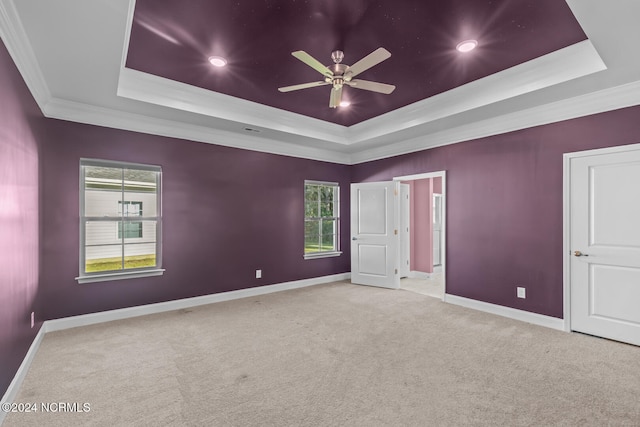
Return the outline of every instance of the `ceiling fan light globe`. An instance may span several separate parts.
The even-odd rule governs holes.
[[[462,53],[464,53],[469,52],[477,47],[478,43],[476,40],[466,40],[461,42],[456,46],[456,50],[457,50]]]
[[[218,56],[209,56],[208,60],[210,64],[216,67],[223,67],[227,65],[227,61],[223,58]]]

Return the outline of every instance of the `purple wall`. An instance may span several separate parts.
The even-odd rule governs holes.
[[[350,271],[348,203],[341,204],[341,246],[344,252],[340,257],[310,260],[303,260],[303,203],[305,179],[340,182],[341,199],[348,202],[350,170],[347,166],[262,153],[61,121],[50,120],[47,129],[49,140],[42,152],[43,203],[42,282],[46,304],[44,311],[47,319],[95,312],[346,272]],[[78,176],[80,157],[155,164],[163,167],[163,266],[166,270],[164,276],[79,285],[74,278],[78,276],[79,212]],[[263,279],[255,279],[255,269],[263,269]]]
[[[0,262],[0,396],[4,394],[41,325],[42,315],[37,308],[39,273],[39,155],[38,126],[44,119],[2,42],[0,42]],[[33,329],[30,324],[30,313],[36,311],[37,323]]]
[[[640,107],[634,107],[557,123],[362,164],[353,167],[353,181],[358,182],[389,180],[393,177],[442,170],[447,170],[447,293],[560,318],[563,314],[562,253],[562,177],[563,153],[640,142]],[[527,287],[527,299],[516,299],[516,286]]]

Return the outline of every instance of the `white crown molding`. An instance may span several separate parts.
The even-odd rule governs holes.
[[[117,92],[118,96],[184,111],[195,113],[265,128],[346,145],[349,141],[346,136],[346,127],[283,110],[193,86],[161,77],[126,68],[121,68],[120,73]]]
[[[357,143],[388,134],[482,107],[572,80],[601,71],[607,68],[589,39],[575,44],[458,87],[350,127],[349,132],[351,143]]]
[[[562,100],[476,122],[471,123],[384,146],[359,151],[351,155],[351,164],[357,164],[399,155],[406,154],[433,148],[505,133],[541,125],[553,123],[632,106],[640,104],[640,81],[630,83]]]
[[[554,52],[418,102],[348,128],[211,91],[134,70],[121,67],[118,88],[118,96],[176,109],[234,121],[341,144],[349,145],[403,130],[531,92],[601,71],[607,68],[588,39]]]
[[[219,130],[213,128],[122,111],[54,98],[45,107],[43,112],[46,117],[149,134],[181,139],[255,151],[341,164],[349,164],[351,158],[343,153],[311,147],[283,142],[272,139],[238,133]]]
[[[0,36],[36,102],[42,110],[52,97],[48,87],[33,50],[28,37],[18,13],[13,0],[0,0]]]

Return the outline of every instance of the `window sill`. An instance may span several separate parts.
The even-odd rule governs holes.
[[[335,257],[339,256],[343,253],[340,251],[334,251],[330,252],[324,252],[314,253],[304,254],[304,260],[321,258]]]
[[[88,283],[109,281],[126,279],[147,277],[156,276],[160,276],[164,274],[165,269],[153,269],[149,270],[137,271],[126,272],[108,273],[86,276],[75,277],[79,284],[83,284]]]

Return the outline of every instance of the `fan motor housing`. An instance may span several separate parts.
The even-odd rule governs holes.
[[[346,66],[348,65],[336,63],[338,64],[334,64],[327,66],[328,69],[332,71],[334,76],[342,76],[346,73],[344,72],[350,67]]]

